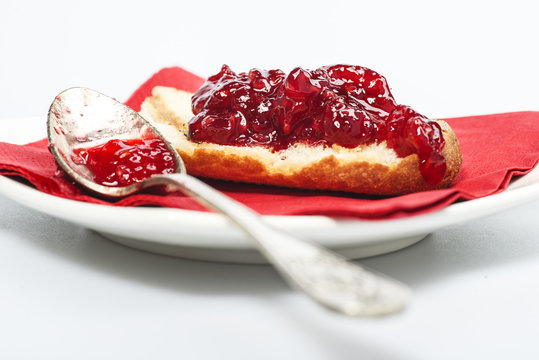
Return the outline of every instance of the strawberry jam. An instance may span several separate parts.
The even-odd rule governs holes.
[[[113,139],[104,144],[89,148],[80,148],[75,150],[73,156],[74,163],[84,165],[92,172],[95,182],[107,186],[126,186],[146,179],[155,174],[172,173],[175,171],[175,162],[172,154],[168,149],[166,144],[160,139],[152,138],[154,139],[135,139],[123,140]]]
[[[398,105],[392,95],[385,78],[376,72],[361,66],[339,65],[322,67],[315,70],[307,70],[297,67],[287,74],[280,70],[263,70],[253,69],[246,73],[235,73],[226,64],[219,73],[210,77],[192,97],[192,110],[195,115],[189,123],[189,136],[192,141],[238,146],[264,146],[276,151],[281,150],[298,143],[327,146],[338,145],[348,148],[384,142],[401,157],[416,153],[420,161],[420,171],[427,182],[433,184],[440,182],[445,175],[446,163],[441,153],[444,146],[442,130],[439,124],[416,112],[408,106]]]

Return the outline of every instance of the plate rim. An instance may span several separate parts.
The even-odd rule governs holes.
[[[173,235],[196,233],[203,227],[205,236],[200,239],[176,242],[178,245],[217,248],[253,249],[252,242],[223,215],[215,213],[173,208],[127,207],[120,207],[89,203],[58,197],[40,191],[32,187],[5,176],[0,176],[0,194],[24,206],[48,215],[95,230],[115,233],[118,229],[136,225],[143,220],[147,220],[143,227],[158,226],[161,231],[165,230]],[[303,236],[329,247],[349,246],[356,244],[377,242],[395,238],[429,233],[447,226],[469,221],[500,212],[539,198],[539,183],[535,183],[477,199],[455,203],[437,211],[403,218],[380,220],[341,219],[318,215],[262,215],[266,221],[299,236]],[[180,232],[176,226],[178,221],[183,222]],[[336,236],[328,237],[328,233],[336,231]],[[106,222],[113,215],[114,221]],[[169,226],[173,221],[175,226]]]
[[[160,231],[166,228],[166,234],[172,244],[210,248],[235,249],[253,249],[254,245],[244,234],[222,215],[215,213],[173,208],[121,207],[88,203],[59,197],[41,192],[33,187],[4,176],[0,176],[0,194],[24,206],[87,228],[102,232],[119,233],[126,232],[125,226],[133,226],[141,232],[133,235],[140,240],[163,242],[162,235],[160,240],[148,239],[149,233],[140,227],[138,223],[146,221],[145,226],[158,226]],[[524,179],[531,179],[530,174],[523,176],[502,192],[476,199],[454,203],[442,209],[423,214],[393,219],[368,220],[348,218],[344,219],[320,215],[263,215],[264,220],[293,234],[329,247],[358,246],[410,236],[424,235],[447,226],[469,221],[500,212],[533,200],[539,197],[539,166],[533,170],[535,181],[527,183]],[[42,117],[12,118],[0,119],[0,127],[11,122],[40,121]],[[194,241],[188,236],[183,236],[183,243],[171,239],[179,234],[196,235]],[[182,222],[182,231],[170,227],[171,222]],[[106,217],[116,215],[114,224],[106,223]],[[84,219],[74,216],[75,210],[84,212]],[[25,142],[34,141],[26,137]]]

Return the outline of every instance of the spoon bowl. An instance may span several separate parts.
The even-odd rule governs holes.
[[[224,215],[249,235],[257,246],[259,250],[290,284],[303,292],[321,305],[346,315],[384,315],[397,312],[405,308],[410,292],[406,286],[397,281],[352,262],[315,244],[298,239],[265,223],[259,214],[219,192],[198,179],[187,174],[183,161],[175,149],[138,113],[110,97],[86,88],[70,88],[57,95],[50,107],[48,118],[48,130],[49,148],[61,168],[76,182],[95,193],[109,197],[127,196],[150,186],[163,185],[191,196],[202,204]],[[74,161],[74,150],[100,145],[110,140],[124,140],[141,139],[146,137],[159,138],[166,144],[175,160],[175,173],[154,175],[142,181],[126,186],[106,186],[96,183],[90,170],[85,166]]]
[[[74,149],[92,147],[113,139],[138,139],[148,137],[160,138],[164,141],[174,158],[176,173],[186,173],[185,166],[179,154],[154,127],[135,111],[112,98],[93,90],[86,88],[75,87],[65,90],[56,96],[49,110],[47,123],[49,148],[61,168],[73,179],[88,189],[98,194],[110,197],[121,197],[133,194],[146,187],[153,186],[153,181],[144,181],[121,187],[117,186],[106,186],[96,183],[90,170],[84,165],[74,161],[73,153]]]

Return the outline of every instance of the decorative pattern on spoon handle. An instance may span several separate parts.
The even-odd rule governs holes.
[[[291,285],[299,288],[318,302],[331,309],[349,315],[383,315],[401,311],[405,306],[409,297],[409,290],[403,284],[348,261],[341,256],[308,242],[296,238],[286,233],[269,226],[253,211],[231,199],[197,179],[185,174],[171,174],[157,177],[167,178],[170,183],[178,185],[186,193],[192,196],[203,204],[220,212],[227,216],[253,237],[260,251],[268,258]]]

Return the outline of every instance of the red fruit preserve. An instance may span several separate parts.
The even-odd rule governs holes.
[[[253,69],[246,73],[235,73],[226,64],[219,73],[210,77],[192,97],[192,110],[195,115],[189,123],[189,136],[192,141],[238,146],[264,146],[276,151],[284,149],[297,143],[328,146],[336,145],[351,148],[385,141],[388,147],[393,148],[401,158],[414,153],[419,156],[421,173],[428,183],[435,184],[444,178],[447,163],[441,153],[445,143],[440,125],[406,106],[397,104],[392,95],[385,78],[376,72],[364,67],[349,65],[338,65],[322,67],[315,70],[307,70],[297,67],[288,74],[280,70],[263,70]]]
[[[73,156],[74,163],[85,165],[93,174],[95,182],[106,186],[126,186],[146,179],[155,174],[173,173],[175,170],[175,163],[173,155],[168,149],[166,144],[160,139],[152,138],[154,139],[136,139],[122,140],[114,139],[103,144],[88,148],[80,148],[75,150]]]

